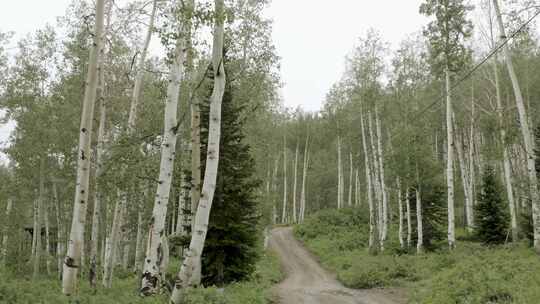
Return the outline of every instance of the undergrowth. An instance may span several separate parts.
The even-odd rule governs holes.
[[[436,304],[483,304],[508,303],[531,304],[537,303],[540,296],[540,258],[525,244],[486,247],[461,231],[457,248],[451,252],[443,246],[436,250],[417,255],[412,247],[410,250],[400,248],[395,227],[390,227],[389,236],[384,253],[370,253],[367,248],[369,234],[366,210],[343,209],[341,210],[323,210],[306,219],[304,223],[295,227],[295,234],[319,259],[323,267],[336,273],[338,279],[347,287],[361,289],[385,287],[401,287],[407,290],[409,295],[409,303]]]

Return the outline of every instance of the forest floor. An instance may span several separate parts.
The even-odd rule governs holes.
[[[323,269],[312,255],[293,237],[293,227],[281,227],[273,229],[270,241],[270,248],[276,252],[279,257],[287,275],[286,279],[275,287],[275,292],[281,304],[299,304],[303,303],[316,304],[397,304],[406,302],[404,293],[398,289],[384,289],[354,290],[345,287],[335,279],[335,276]]]

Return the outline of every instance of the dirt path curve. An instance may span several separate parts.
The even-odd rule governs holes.
[[[276,228],[272,230],[270,241],[270,246],[278,255],[287,274],[287,278],[281,283],[275,287],[275,292],[279,298],[280,304],[398,304],[405,303],[400,294],[387,290],[352,290],[344,287],[330,274],[321,267],[312,256],[293,236],[292,228]]]

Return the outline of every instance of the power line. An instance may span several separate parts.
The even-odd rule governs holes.
[[[516,36],[540,14],[540,9],[534,13],[532,17],[525,22],[516,30],[512,34],[508,36],[502,41],[493,49],[490,52],[487,56],[478,63],[463,76],[455,83],[450,87],[449,92],[451,92],[459,86],[466,80],[484,64],[492,57],[500,51],[510,40]],[[444,93],[432,103],[427,106],[421,110],[414,116],[412,120],[417,119],[424,117],[425,116],[421,116],[428,111],[436,105],[446,97],[447,93]],[[390,140],[400,133],[403,129],[400,128],[396,133],[390,136]]]

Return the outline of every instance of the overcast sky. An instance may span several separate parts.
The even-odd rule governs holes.
[[[417,13],[422,0],[274,0],[266,15],[274,20],[274,30],[273,37],[279,55],[282,59],[281,64],[282,78],[285,84],[281,93],[287,106],[294,107],[299,106],[312,111],[320,109],[326,94],[331,85],[340,79],[344,66],[344,57],[353,47],[357,39],[371,27],[378,29],[383,38],[395,46],[408,34],[420,30],[426,19]],[[4,3],[0,15],[0,31],[12,31],[16,33],[15,40],[42,27],[47,23],[54,24],[57,16],[62,16],[71,0],[17,0]],[[0,141],[5,141],[11,128],[3,125],[0,129]]]

